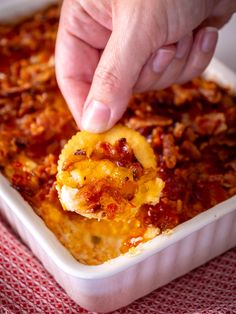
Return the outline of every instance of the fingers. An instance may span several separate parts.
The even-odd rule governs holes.
[[[65,3],[63,5],[60,22],[63,27],[67,32],[73,36],[82,40],[91,46],[95,48],[102,49],[104,48],[111,34],[111,30],[110,30],[103,26],[91,17],[84,9],[81,5],[80,1],[72,0],[65,0]]]
[[[153,88],[160,89],[162,89],[167,87],[174,83],[178,80],[179,76],[183,70],[188,59],[191,48],[192,47],[193,39],[192,33],[190,33],[183,38],[178,42],[175,57],[171,62],[158,81],[153,86]]]
[[[132,94],[133,87],[138,77],[144,62],[142,58],[133,58],[133,53],[135,46],[128,46],[128,44],[122,43],[123,39],[117,38],[113,32],[102,55],[98,65],[94,74],[93,80],[90,91],[84,106],[82,120],[82,125],[83,129],[93,132],[102,132],[112,127],[122,116],[127,106],[129,99]]]
[[[201,74],[209,63],[214,53],[217,41],[218,35],[217,29],[210,27],[206,27],[199,30],[194,37],[190,34],[186,36],[178,42],[177,46],[172,45],[163,47],[156,52],[149,60],[142,70],[141,74],[135,86],[135,91],[144,91],[148,89],[163,89],[175,83],[183,83]]]
[[[97,1],[79,0],[80,4],[84,10],[85,11],[95,20],[101,25],[110,30],[112,30],[112,13],[111,6],[112,4],[110,0],[101,0]]]
[[[187,60],[193,41],[192,32],[182,38],[177,45],[170,45],[162,48],[158,50],[156,54],[150,59],[143,69],[138,81],[135,86],[135,91],[143,91],[149,89],[160,89],[170,85],[171,84],[176,81],[184,66]]]
[[[210,62],[213,56],[216,46],[218,38],[218,29],[210,27],[206,27],[199,30],[195,37],[193,45],[188,59],[182,72],[176,82],[181,84],[202,73]]]
[[[153,7],[157,6],[158,18],[150,18],[153,14],[152,6],[146,6],[141,0],[139,10],[135,1],[129,2],[129,6],[124,2],[112,2],[102,0],[97,7],[95,2],[90,2],[83,0],[64,0],[60,22],[56,47],[56,72],[58,83],[79,127],[94,132],[102,132],[112,127],[122,116],[127,106],[130,97],[134,91],[141,91],[149,89],[159,89],[164,88],[176,82],[181,83],[201,73],[206,67],[213,55],[217,40],[217,31],[212,28],[206,27],[198,31],[194,37],[191,33],[180,39],[176,45],[171,41],[167,42],[168,34],[164,31],[168,29],[163,7],[165,2],[153,2]],[[100,14],[99,5],[103,5],[104,14]],[[143,14],[145,8],[147,14]]]
[[[136,83],[134,87],[134,91],[137,92],[141,92],[143,91],[152,89],[153,85],[157,83],[163,73],[169,65],[175,56],[176,52],[176,48],[175,45],[170,45],[160,48],[156,53],[155,52],[144,66]]]
[[[134,86],[144,65],[152,53],[152,45],[149,40],[145,40],[142,33],[137,33],[137,28],[140,21],[141,17],[133,17],[133,10],[121,15],[123,20],[119,22],[117,27],[114,27],[112,34],[104,50],[95,72],[90,91],[84,106],[82,120],[81,124],[84,129],[93,132],[103,132],[110,128],[121,118],[127,107],[128,102],[133,92]],[[138,9],[137,14],[142,14]]]
[[[100,25],[95,21],[89,17],[87,13],[78,5],[78,1],[65,0],[62,8],[60,22],[57,39],[55,59],[56,63],[56,74],[58,83],[64,97],[79,127],[82,114],[82,108],[88,94],[95,70],[99,61],[100,55],[98,48],[104,48],[110,35],[110,31]]]
[[[63,95],[79,127],[82,113],[82,108],[90,87],[93,75],[99,59],[99,55],[96,49],[92,48],[77,38],[68,34],[64,34],[59,31],[58,36],[58,43],[56,47],[56,68],[57,80]]]

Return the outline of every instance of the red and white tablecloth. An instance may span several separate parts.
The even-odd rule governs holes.
[[[142,298],[125,308],[116,311],[113,313],[131,313],[180,314],[227,314],[236,313],[236,248],[231,250],[201,267]],[[58,285],[29,250],[14,233],[7,223],[0,217],[0,313],[51,313],[90,313],[74,303]]]

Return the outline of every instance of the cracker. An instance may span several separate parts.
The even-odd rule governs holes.
[[[157,163],[155,155],[151,147],[143,136],[137,132],[125,126],[117,125],[107,132],[99,134],[95,134],[84,131],[79,132],[70,139],[63,149],[59,158],[57,180],[56,186],[61,204],[65,210],[73,211],[88,218],[116,220],[118,221],[132,219],[143,204],[154,204],[158,203],[164,184],[162,180],[157,177]]]

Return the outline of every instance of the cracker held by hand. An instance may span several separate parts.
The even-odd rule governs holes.
[[[60,155],[58,164],[57,185],[56,185],[60,200],[64,210],[72,211],[89,218],[115,220],[117,221],[130,219],[135,216],[142,205],[147,204],[156,205],[159,201],[160,195],[165,183],[157,176],[157,163],[155,155],[151,147],[143,136],[131,129],[121,125],[117,125],[107,132],[100,134],[93,134],[85,131],[79,132],[71,138],[65,146]]]

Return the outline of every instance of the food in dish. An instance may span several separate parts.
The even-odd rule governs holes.
[[[58,24],[59,8],[52,7],[43,13],[39,13],[15,26],[0,26],[0,171],[6,176],[13,186],[32,206],[34,210],[43,220],[47,226],[76,259],[83,263],[91,265],[100,264],[131,250],[140,243],[147,241],[189,219],[236,194],[236,96],[213,82],[198,78],[182,86],[175,85],[163,91],[153,91],[133,96],[126,112],[120,123],[140,133],[152,147],[157,161],[157,177],[162,179],[165,185],[162,191],[159,202],[155,205],[149,204],[143,205],[134,217],[125,222],[106,219],[90,219],[62,209],[55,186],[56,180],[58,157],[65,144],[78,131],[71,115],[57,87],[54,71],[54,46]]]

